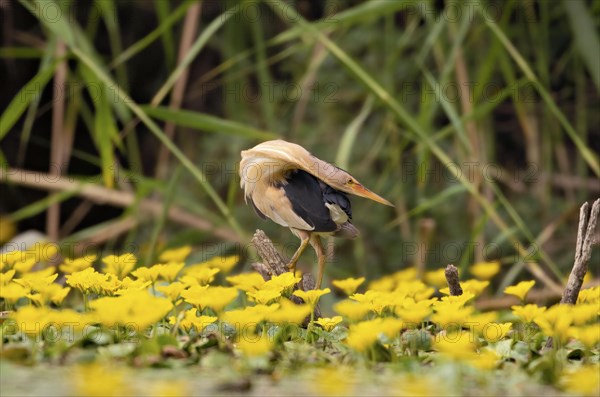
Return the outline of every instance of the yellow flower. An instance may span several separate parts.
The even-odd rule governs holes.
[[[417,301],[428,299],[428,298],[435,293],[435,289],[418,280],[413,280],[411,281],[403,281],[399,282],[397,287],[394,291],[397,296],[401,291],[403,295],[413,298]]]
[[[498,315],[497,312],[492,311],[486,312],[472,315],[469,320],[467,325],[474,330],[481,334],[485,331],[484,330],[497,320]]]
[[[130,292],[144,290],[150,286],[152,282],[138,279],[134,280],[127,276],[120,282],[120,288],[113,293],[116,295],[123,295]]]
[[[148,281],[154,284],[158,279],[161,275],[162,267],[155,265],[149,268],[144,266],[138,268],[134,270],[131,274],[137,278],[144,281]]]
[[[398,335],[399,332],[405,327],[405,323],[401,320],[391,317],[376,319],[377,323],[376,323],[379,328],[381,332],[389,338],[393,338]]]
[[[483,349],[480,353],[476,355],[468,361],[469,364],[476,368],[483,370],[492,370],[497,367],[498,363],[502,358],[494,351],[489,349]]]
[[[458,303],[450,303],[448,304],[436,306],[436,312],[431,316],[431,320],[439,325],[443,329],[450,327],[461,327],[467,323],[473,311],[473,307],[465,307]]]
[[[0,273],[0,286],[3,286],[8,284],[13,278],[16,272],[15,269],[13,269],[4,273]]]
[[[504,338],[512,328],[512,323],[488,323],[482,330],[482,334],[485,339],[489,342],[496,342]]]
[[[184,274],[189,277],[193,277],[199,285],[205,285],[209,284],[213,281],[216,274],[220,272],[220,269],[217,268],[205,267],[204,266],[198,267],[198,264],[193,266],[189,267],[184,270]]]
[[[574,327],[571,328],[571,335],[578,339],[590,350],[594,348],[600,341],[600,327],[596,324],[593,325]]]
[[[262,356],[267,354],[271,351],[273,344],[269,339],[268,335],[264,334],[260,336],[252,335],[244,335],[236,344],[237,349],[239,349],[244,356],[251,357]]]
[[[468,360],[473,359],[476,355],[475,351],[476,347],[474,339],[474,335],[468,332],[460,331],[461,332],[439,333],[436,338],[435,349],[439,352],[441,357],[445,357],[458,360]]]
[[[343,321],[343,318],[340,316],[333,316],[335,317],[327,318],[320,318],[314,322],[318,324],[323,327],[324,330],[329,332],[330,331],[334,329],[336,325],[337,325]]]
[[[90,256],[86,256],[74,259],[66,258],[63,263],[59,266],[59,270],[64,273],[67,274],[83,270],[91,266],[96,259],[96,255],[92,255]]]
[[[463,306],[472,299],[474,298],[474,294],[466,290],[462,295],[458,296],[443,296],[440,300],[433,303],[434,307],[439,307],[447,305],[456,305]]]
[[[32,246],[27,249],[26,254],[30,257],[36,257],[38,262],[49,262],[55,259],[58,253],[59,249],[58,244],[51,242],[43,242],[41,243],[37,242]]]
[[[570,393],[583,395],[596,396],[600,395],[600,366],[597,364],[585,365],[572,372],[564,374],[561,378],[560,383],[563,388]]]
[[[102,261],[105,264],[104,273],[110,273],[116,275],[120,279],[122,279],[130,273],[133,269],[137,263],[137,259],[135,255],[131,253],[126,253],[120,256],[110,255],[102,259]]]
[[[301,277],[295,277],[292,272],[285,272],[278,276],[273,277],[264,284],[262,288],[267,289],[274,289],[279,288],[283,291],[290,291],[294,285],[301,281]]]
[[[279,308],[275,311],[266,314],[265,318],[270,322],[279,325],[287,323],[294,324],[302,324],[306,317],[311,313],[312,309],[309,305],[304,304],[300,305],[295,304],[287,299],[281,299],[279,302]]]
[[[108,327],[113,327],[116,325],[122,325],[138,332],[143,332],[146,328],[162,319],[173,307],[172,303],[167,299],[150,295],[147,291],[136,291],[117,297],[104,297],[90,302],[90,306],[98,317],[99,322]]]
[[[210,325],[217,321],[217,317],[211,316],[196,316],[194,312],[194,316],[190,318],[190,320],[192,324],[198,333],[202,332],[203,331]],[[191,309],[194,310],[196,309]]]
[[[578,325],[582,325],[587,323],[591,321],[596,321],[600,310],[600,306],[597,304],[585,304],[578,304],[573,306],[570,314],[573,320],[573,324]]]
[[[255,306],[248,306],[242,309],[236,309],[224,312],[220,316],[221,320],[229,324],[235,328],[237,333],[243,333],[248,331],[253,332],[261,321],[265,320],[268,315],[278,310],[280,306],[279,304],[265,305],[260,304]]]
[[[380,331],[373,326],[373,320],[370,320],[350,325],[347,338],[345,339],[345,343],[353,349],[357,351],[362,352],[371,347],[378,339]]]
[[[475,279],[471,279],[460,283],[464,292],[470,292],[474,294],[476,296],[480,294],[490,283],[489,281],[480,281]]]
[[[151,269],[153,269],[158,272],[159,277],[168,282],[172,282],[176,279],[178,274],[182,270],[185,265],[185,262],[171,262],[164,264],[158,264],[154,265]]]
[[[42,332],[51,321],[50,314],[51,316],[51,310],[46,307],[25,306],[25,307],[20,308],[15,312],[11,313],[11,316],[14,320],[18,329],[23,333],[31,337],[34,337],[41,334]]]
[[[87,294],[91,292],[95,293],[99,293],[103,292],[102,285],[104,282],[108,281],[109,276],[106,274],[101,274],[97,272],[92,268],[88,268],[81,271],[72,273],[72,274],[66,276],[66,283],[71,286],[79,290],[84,294]]]
[[[577,303],[596,303],[600,302],[600,286],[593,287],[595,288],[582,289],[579,294]]]
[[[207,286],[192,285],[189,289],[181,291],[181,297],[188,303],[200,309],[203,305],[206,291],[209,287]]]
[[[506,287],[504,291],[505,294],[513,295],[520,299],[521,301],[525,301],[525,299],[529,291],[535,284],[535,279],[530,281],[524,281],[520,282],[516,285]]]
[[[350,300],[344,300],[335,304],[333,308],[335,312],[352,321],[356,321],[360,320],[365,317],[370,310],[369,305],[364,303],[355,302]]]
[[[209,307],[216,312],[220,312],[230,303],[238,297],[238,289],[231,287],[224,287],[218,286],[214,287],[210,286],[193,286],[186,290],[182,291],[181,294],[185,301],[197,307],[201,310],[207,307]]]
[[[18,261],[24,260],[26,256],[24,252],[19,250],[14,250],[16,251],[1,252],[0,255],[0,262],[4,263],[7,268],[12,266]]]
[[[21,274],[24,274],[30,272],[30,271],[38,261],[38,259],[34,256],[30,257],[25,257],[22,261],[18,261],[13,264],[13,269],[17,272]]]
[[[208,326],[213,323],[217,321],[217,317],[211,316],[207,316],[203,315],[201,316],[197,316],[197,309],[193,308],[184,312],[184,316],[180,322],[180,326],[185,329],[185,331],[189,333],[193,327],[196,329],[196,332],[200,333]]]
[[[493,277],[499,272],[500,268],[500,261],[492,261],[490,262],[480,262],[475,264],[469,269],[472,275],[481,280],[489,280]]]
[[[263,278],[259,273],[255,272],[249,273],[242,273],[234,276],[230,276],[226,277],[227,281],[239,289],[246,292],[255,291],[261,288],[265,284],[265,280]]]
[[[389,318],[375,318],[377,319],[363,321],[355,324],[351,324],[348,332],[348,336],[345,340],[345,343],[355,350],[362,352],[373,345],[377,341],[380,334],[385,334],[387,337],[391,338],[397,335],[404,326],[404,323],[400,320],[388,317]]]
[[[347,296],[352,295],[361,284],[365,281],[365,277],[358,278],[348,278],[341,280],[334,280],[332,283],[335,287],[343,291]]]
[[[175,248],[169,249],[162,252],[159,257],[159,260],[163,262],[184,262],[191,252],[192,248],[188,245]]]
[[[206,261],[192,266],[216,268],[225,274],[228,274],[235,266],[239,262],[240,258],[238,255],[226,256],[228,257],[218,256],[214,257]]]
[[[566,341],[570,335],[570,327],[572,323],[571,306],[563,304],[558,304],[551,307],[533,320],[541,329],[543,333],[547,336],[557,337],[561,339],[561,341]]]
[[[324,288],[326,289],[305,291],[301,290],[294,290],[293,295],[300,297],[304,302],[314,307],[318,302],[321,296],[328,294],[332,291],[328,288]]]
[[[438,288],[442,288],[447,285],[447,281],[445,275],[445,268],[441,268],[433,271],[429,271],[424,273],[424,281],[430,285]]]
[[[396,272],[391,275],[397,282],[400,282],[413,281],[417,279],[417,270],[413,267],[412,267],[402,270]]]
[[[30,291],[39,291],[43,289],[54,282],[58,276],[58,274],[54,273],[54,268],[49,268],[41,271],[24,274],[22,278],[14,279],[13,278],[13,282],[21,285],[26,288]]]
[[[236,309],[228,311],[223,312],[220,317],[223,322],[227,323],[233,327],[237,330],[254,332],[258,324],[265,319],[265,315],[259,312],[248,310],[251,307],[247,307],[243,309]]]
[[[524,306],[512,306],[511,308],[514,315],[520,318],[522,322],[528,323],[532,322],[537,318],[543,314],[547,307],[540,307],[534,304],[528,304]]]
[[[278,289],[265,289],[267,288],[252,292],[246,292],[246,295],[253,301],[260,304],[268,304],[275,300],[279,299],[281,296],[281,291]]]
[[[132,375],[127,373],[128,371],[117,367],[113,364],[104,364],[94,363],[82,365],[76,368],[75,372],[70,379],[75,385],[76,394],[83,396],[120,396],[134,394],[130,387],[129,377]]]
[[[176,302],[179,297],[181,292],[185,289],[185,285],[180,282],[174,282],[167,285],[161,285],[156,287],[156,291],[157,290],[162,293],[172,302]]]
[[[395,309],[396,315],[402,319],[406,323],[413,325],[417,325],[424,321],[424,319],[430,315],[432,311],[431,306],[431,302],[427,301],[423,301],[417,302],[409,298],[403,302],[402,306]]]
[[[396,286],[397,282],[391,275],[388,275],[376,280],[371,281],[368,285],[368,290],[379,291],[389,291],[393,290]]]
[[[39,290],[37,294],[28,294],[27,297],[37,304],[41,306],[46,305],[51,302],[59,306],[72,288],[66,287],[64,288],[58,284],[52,283]]]
[[[3,298],[7,303],[11,305],[15,303],[21,298],[25,297],[29,292],[29,290],[21,285],[14,282],[9,283],[0,287],[0,298]]]
[[[402,303],[406,297],[405,294],[398,291],[390,292],[384,291],[368,290],[363,294],[356,293],[349,297],[351,299],[369,306],[368,308],[381,316],[386,308],[391,308]]]

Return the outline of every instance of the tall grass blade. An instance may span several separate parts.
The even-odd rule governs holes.
[[[591,12],[587,11],[585,3],[581,0],[562,0],[574,35],[576,47],[585,64],[598,92],[600,92],[600,58],[599,54],[600,44],[596,27],[597,23],[594,22]]]
[[[159,120],[173,123],[179,126],[192,128],[204,131],[229,134],[242,136],[247,138],[267,140],[279,137],[275,133],[254,128],[238,122],[219,118],[214,116],[193,111],[177,109],[171,109],[167,107],[154,107],[147,105],[143,105],[139,107],[150,116]]]
[[[56,68],[56,67],[60,60],[58,60],[48,65],[45,69],[44,69],[39,72],[22,88],[12,100],[7,107],[0,118],[0,141],[4,138],[8,132],[18,120],[32,101],[38,100],[44,88],[52,77]]]

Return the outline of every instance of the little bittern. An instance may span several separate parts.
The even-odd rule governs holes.
[[[358,235],[358,231],[350,221],[352,217],[351,206],[347,193],[367,198],[392,207],[390,202],[366,188],[347,172],[314,156],[301,146],[281,140],[272,140],[260,144],[250,149],[241,152],[242,159],[240,165],[241,186],[244,190],[246,201],[250,200],[257,214],[263,219],[268,218],[278,224],[289,228],[302,242],[288,264],[289,271],[295,271],[297,260],[310,242],[315,251],[318,259],[317,289],[321,286],[326,257],[320,235],[332,235],[337,237],[354,238]]]

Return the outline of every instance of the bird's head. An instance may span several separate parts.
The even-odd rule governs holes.
[[[328,174],[321,177],[321,179],[334,189],[365,198],[390,206],[394,206],[391,202],[375,193],[364,186],[355,178],[347,172],[334,166],[329,164],[332,168]]]

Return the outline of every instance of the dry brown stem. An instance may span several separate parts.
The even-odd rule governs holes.
[[[463,291],[459,279],[458,270],[453,264],[448,264],[445,270],[445,275],[450,292],[450,296],[459,296],[463,294]]]
[[[85,198],[97,204],[111,205],[119,207],[127,207],[138,204],[141,212],[155,216],[161,216],[164,205],[163,201],[152,199],[143,199],[138,202],[134,192],[129,192],[106,188],[97,184],[73,181],[63,177],[12,168],[10,169],[0,169],[0,183],[10,183],[48,191],[75,191],[79,197]],[[230,241],[241,242],[241,237],[228,228],[217,227],[207,220],[190,213],[179,207],[170,206],[167,216],[171,221],[201,230],[210,231],[217,237]]]

